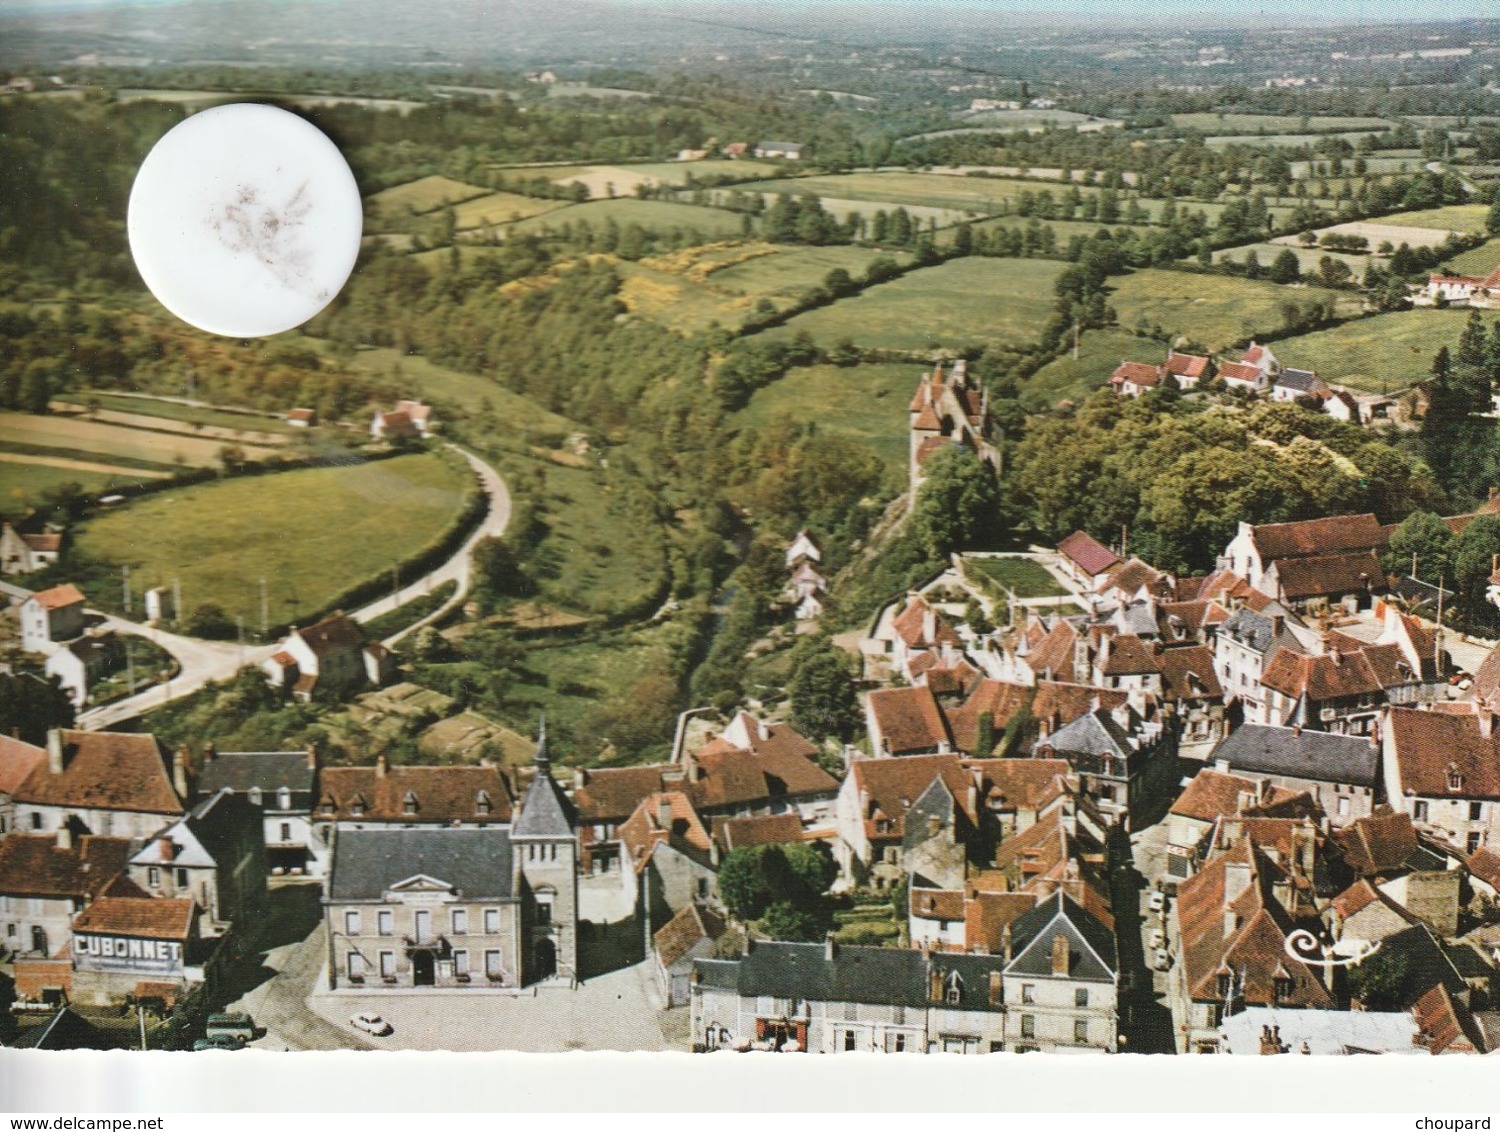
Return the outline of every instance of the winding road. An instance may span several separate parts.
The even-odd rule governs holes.
[[[124,699],[80,713],[77,726],[89,730],[104,729],[199,690],[210,682],[226,680],[245,665],[259,665],[277,650],[277,643],[248,646],[201,640],[169,633],[147,625],[103,614],[102,627],[148,638],[173,656],[181,669],[171,680]],[[509,523],[512,507],[509,489],[495,469],[471,453],[450,442],[449,447],[464,457],[479,479],[490,506],[474,532],[449,559],[413,583],[350,614],[361,624],[398,608],[449,581],[458,583],[454,594],[442,607],[383,641],[392,646],[404,636],[444,616],[466,599],[471,581],[473,550],[483,538],[501,536]],[[30,591],[8,584],[0,584],[0,590],[17,597],[29,596]]]

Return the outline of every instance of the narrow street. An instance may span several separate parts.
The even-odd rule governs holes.
[[[1120,973],[1119,1008],[1119,1053],[1176,1053],[1172,1015],[1166,1003],[1164,974],[1153,971],[1144,936],[1161,923],[1160,917],[1146,906],[1152,887],[1140,865],[1151,871],[1148,850],[1158,825],[1137,836],[1135,846],[1123,831],[1115,832],[1107,855],[1112,867],[1111,880]]]

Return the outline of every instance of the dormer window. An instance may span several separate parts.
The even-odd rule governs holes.
[[[365,800],[361,796],[357,796],[351,801],[350,808],[350,812],[353,817],[361,817],[365,814],[366,806]]]
[[[248,791],[248,799],[251,804],[258,806],[262,804],[262,792],[261,788],[257,786],[253,786]]]
[[[1232,975],[1226,971],[1218,974],[1216,980],[1216,993],[1219,998],[1227,998],[1230,992]]]
[[[1447,772],[1447,789],[1452,792],[1457,792],[1462,790],[1464,785],[1464,776],[1458,767],[1456,763],[1450,763]]]
[[[1280,970],[1273,980],[1273,990],[1275,1001],[1281,1003],[1291,1000],[1296,985],[1290,975]]]
[[[277,793],[277,804],[279,809],[288,811],[291,807],[291,791],[287,786],[281,786]]]
[[[413,816],[417,813],[418,807],[417,797],[413,792],[407,791],[403,796],[402,802],[403,808],[403,814],[406,816]]]
[[[946,982],[945,998],[948,1005],[959,1005],[962,997],[963,981],[956,971],[950,973]]]
[[[489,815],[493,809],[493,805],[490,797],[486,791],[481,790],[477,792],[475,807],[477,813],[481,815]]]

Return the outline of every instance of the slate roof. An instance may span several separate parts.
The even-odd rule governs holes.
[[[1380,775],[1380,754],[1376,746],[1366,738],[1303,730],[1299,735],[1293,729],[1259,724],[1245,724],[1216,745],[1210,759],[1227,759],[1231,771],[1288,776],[1322,782],[1353,784],[1373,787]]]
[[[60,736],[63,747],[63,772],[54,775],[46,758],[36,765],[14,794],[18,801],[51,806],[176,815],[182,813],[182,805],[176,794],[156,739],[148,734],[62,730]]]
[[[1053,941],[1060,936],[1068,940],[1069,966],[1066,979],[1082,981],[1114,982],[1118,971],[1118,960],[1112,931],[1072,899],[1059,891],[1041,901],[1034,908],[1011,923],[1013,960],[1006,968],[1007,975],[1047,978],[1053,977],[1052,958]]]
[[[196,792],[201,795],[211,795],[225,788],[245,794],[252,788],[259,788],[264,794],[273,796],[283,785],[296,794],[312,794],[317,773],[316,765],[309,765],[309,754],[305,751],[278,751],[274,752],[217,752],[203,762],[197,778]]]
[[[1072,533],[1057,544],[1058,552],[1073,562],[1088,576],[1097,577],[1122,561],[1120,557],[1082,530]]]
[[[539,738],[534,764],[536,769],[522,802],[520,815],[514,822],[512,834],[517,837],[569,838],[574,837],[575,815],[572,804],[551,776],[544,726]]]
[[[1003,1001],[991,1001],[989,976],[1002,973],[1004,957],[940,952],[928,956],[917,950],[860,946],[836,946],[830,959],[822,943],[752,941],[750,952],[739,960],[694,960],[701,985],[735,990],[742,996],[765,996],[820,1002],[847,1002],[922,1007],[943,1001],[950,985],[959,991],[959,1002],[950,1009],[972,1011],[1003,1011]],[[940,989],[935,1001],[932,993],[934,981]]]
[[[1314,395],[1326,391],[1329,387],[1312,371],[1285,367],[1275,380],[1275,385],[1293,390],[1302,395]]]
[[[1483,734],[1480,718],[1474,714],[1459,715],[1392,707],[1386,722],[1387,741],[1393,749],[1400,789],[1431,798],[1446,797],[1500,799],[1500,729],[1492,730],[1488,738]],[[1451,772],[1457,772],[1457,789],[1450,780]]]
[[[480,828],[340,829],[336,835],[329,877],[329,900],[336,901],[379,900],[390,887],[421,874],[452,885],[466,900],[512,899],[512,847],[509,831],[503,827]]]
[[[1089,712],[1037,742],[1034,750],[1039,753],[1046,748],[1061,752],[1129,757],[1133,750],[1127,733],[1114,718],[1112,712],[1100,708]]]
[[[0,839],[0,892],[13,896],[93,899],[127,866],[132,842],[127,838],[80,836],[71,849],[58,848],[56,834],[13,833]]]

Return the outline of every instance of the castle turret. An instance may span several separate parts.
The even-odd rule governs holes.
[[[556,977],[573,981],[577,971],[577,856],[576,825],[573,807],[552,777],[544,720],[540,722],[533,767],[534,773],[511,831],[517,890],[523,898],[523,959],[527,983]]]

